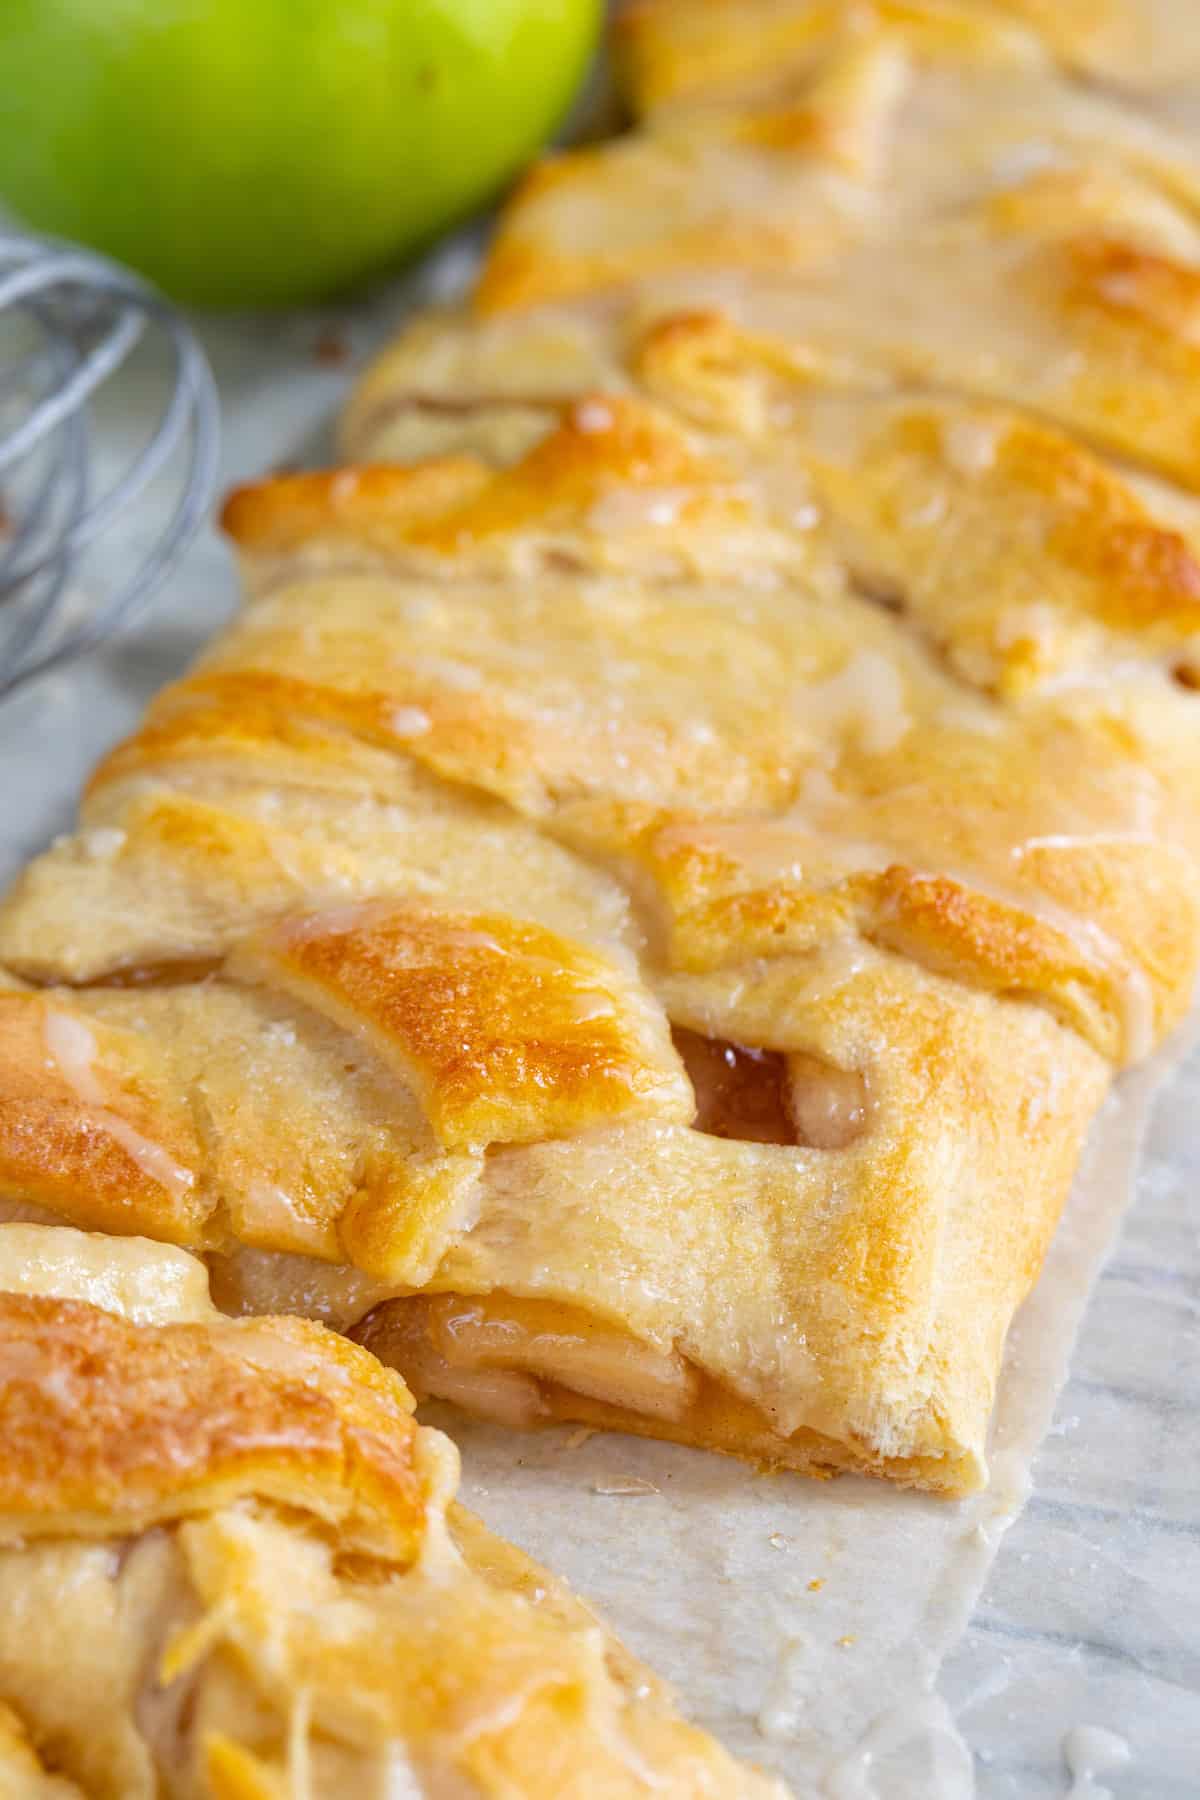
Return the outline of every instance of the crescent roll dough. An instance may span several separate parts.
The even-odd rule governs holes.
[[[1200,146],[1181,110],[1162,43],[1154,10],[994,4],[645,4],[625,18],[621,53],[641,127],[535,170],[506,213],[473,303],[417,321],[363,378],[342,421],[347,466],[243,486],[224,510],[248,594],[238,618],[93,775],[78,828],[29,866],[0,912],[0,1191],[10,1215],[156,1239],[195,1252],[230,1314],[301,1313],[349,1333],[426,1394],[519,1426],[583,1419],[822,1475],[852,1469],[956,1495],[985,1480],[987,1426],[1009,1321],[1037,1274],[1092,1117],[1116,1071],[1145,1057],[1187,1012],[1200,952],[1200,370]],[[1082,80],[1125,42],[1123,20],[1150,33],[1128,70],[1141,101]]]
[[[282,1317],[232,1321],[211,1306],[203,1266],[184,1252],[138,1238],[98,1239],[70,1229],[8,1224],[0,1232],[0,1791],[16,1800],[151,1800],[152,1796],[261,1800],[461,1791],[482,1795],[605,1796],[782,1796],[778,1785],[733,1762],[674,1714],[661,1688],[614,1643],[579,1601],[453,1502],[458,1460],[448,1439],[415,1424],[404,1384],[363,1350],[310,1322]]]

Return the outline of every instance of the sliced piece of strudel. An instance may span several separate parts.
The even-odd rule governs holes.
[[[182,1252],[138,1238],[100,1239],[63,1228],[0,1226],[0,1790],[15,1800],[147,1800],[161,1795],[218,1800],[320,1800],[458,1791],[491,1796],[713,1795],[781,1795],[778,1785],[738,1765],[674,1713],[661,1689],[552,1578],[454,1504],[457,1455],[442,1434],[415,1426],[404,1385],[364,1351],[316,1325],[296,1319],[228,1320],[211,1305],[203,1266]]]

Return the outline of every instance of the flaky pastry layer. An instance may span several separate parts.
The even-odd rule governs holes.
[[[453,1503],[457,1458],[441,1434],[415,1426],[404,1385],[364,1350],[318,1326],[285,1317],[232,1322],[209,1303],[201,1266],[180,1252],[140,1239],[98,1240],[62,1227],[0,1226],[0,1411],[6,1452],[0,1489],[0,1788],[15,1800],[148,1800],[159,1795],[237,1800],[433,1792],[459,1786],[481,1795],[623,1796],[654,1788],[676,1796],[781,1794],[777,1785],[734,1763],[675,1715],[663,1691],[561,1586]]]

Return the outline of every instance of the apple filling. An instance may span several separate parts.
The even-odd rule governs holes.
[[[698,1375],[676,1351],[659,1351],[618,1328],[598,1322],[573,1307],[549,1301],[524,1301],[504,1294],[480,1298],[446,1295],[388,1302],[371,1314],[352,1335],[401,1372],[416,1393],[453,1401],[471,1411],[509,1425],[528,1426],[552,1414],[545,1383],[622,1410],[669,1423],[681,1420],[697,1396]]]
[[[389,1366],[398,1370],[418,1400],[431,1397],[448,1401],[471,1413],[515,1429],[529,1429],[545,1419],[548,1414],[535,1379],[511,1369],[474,1367],[449,1361],[434,1345],[429,1311],[435,1302],[422,1298],[387,1301],[373,1310],[348,1333]]]
[[[978,1486],[981,1466],[971,1452],[886,1457],[870,1444],[840,1429],[838,1418],[817,1407],[810,1419],[781,1434],[766,1412],[674,1351],[659,1351],[616,1326],[595,1321],[572,1306],[553,1301],[522,1299],[498,1290],[489,1296],[421,1295],[382,1301],[348,1334],[404,1377],[417,1399],[443,1399],[478,1417],[518,1430],[567,1421],[697,1445],[746,1457],[767,1467],[789,1467],[822,1477],[844,1469],[887,1474],[893,1479],[962,1493]]]
[[[867,1083],[861,1071],[842,1068],[805,1053],[793,1053],[787,1057],[789,1078],[788,1105],[799,1143],[818,1149],[839,1150],[852,1145],[866,1130],[868,1111]]]
[[[673,1037],[694,1088],[697,1107],[695,1129],[719,1138],[840,1150],[855,1142],[867,1124],[867,1089],[861,1072],[843,1069],[805,1053],[785,1053],[728,1042],[676,1026]]]

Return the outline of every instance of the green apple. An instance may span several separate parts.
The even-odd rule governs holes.
[[[181,300],[210,305],[282,304],[325,297],[392,265],[480,205],[523,165],[560,121],[584,72],[598,32],[603,0],[0,0],[0,199],[34,228],[87,242],[134,266]]]

